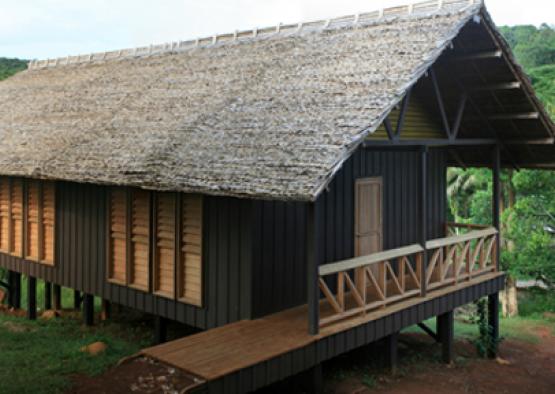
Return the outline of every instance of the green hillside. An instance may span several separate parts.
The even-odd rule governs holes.
[[[13,58],[4,58],[0,57],[0,80],[7,78],[15,73],[25,69],[27,66],[27,61]]]
[[[555,116],[555,28],[544,23],[538,28],[529,25],[515,26],[510,27],[506,26],[500,28],[502,32],[515,54],[518,60],[530,77],[538,95],[552,116]]]

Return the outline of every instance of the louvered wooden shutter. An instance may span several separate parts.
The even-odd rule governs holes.
[[[150,192],[141,190],[133,190],[131,194],[131,244],[130,285],[139,289],[147,291],[149,283],[150,227]]]
[[[10,183],[9,179],[4,177],[0,177],[0,250],[4,252],[9,253],[10,250],[9,245],[9,232],[10,210]]]
[[[26,248],[25,255],[27,259],[38,261],[39,259],[39,230],[40,222],[39,218],[40,208],[40,188],[39,181],[27,181],[26,208],[27,231],[26,232]]]
[[[109,244],[108,267],[108,278],[112,281],[122,284],[126,284],[127,237],[127,193],[125,189],[113,188],[110,193],[109,206]]]
[[[41,224],[42,228],[41,235],[41,254],[40,258],[43,263],[53,265],[54,263],[55,243],[54,239],[55,229],[55,182],[42,182],[41,198],[42,202],[41,211]]]
[[[175,259],[176,225],[176,199],[174,194],[164,193],[158,193],[156,200],[156,221],[155,225],[156,229],[155,238],[156,238],[155,249],[154,274],[154,292],[163,296],[173,298],[175,290]]]
[[[182,195],[181,218],[181,229],[179,283],[178,297],[181,301],[202,307],[202,221],[203,201],[202,196],[194,195]]]
[[[10,209],[10,253],[21,258],[23,255],[23,182],[21,179],[15,179],[11,181],[10,200],[11,204]]]

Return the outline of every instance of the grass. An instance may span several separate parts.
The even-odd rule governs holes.
[[[122,358],[135,353],[148,344],[144,328],[116,323],[103,323],[91,328],[84,327],[77,317],[67,317],[51,320],[28,321],[23,318],[0,314],[0,391],[4,393],[22,394],[27,393],[60,393],[70,387],[72,376],[83,374],[92,376],[102,372]],[[108,345],[106,352],[98,356],[94,356],[81,352],[80,348],[97,341],[102,341]]]

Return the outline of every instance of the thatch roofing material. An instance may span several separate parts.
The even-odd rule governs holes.
[[[173,45],[160,52],[96,56],[33,64],[30,69],[0,83],[0,174],[135,186],[154,189],[279,199],[313,200],[349,155],[368,133],[376,129],[393,106],[397,104],[405,92],[439,56],[465,23],[478,13],[483,5],[467,1],[444,1],[440,10],[434,1],[404,11],[402,16],[384,16],[374,20],[369,13],[348,19],[313,24],[240,38],[223,39],[192,47]]]

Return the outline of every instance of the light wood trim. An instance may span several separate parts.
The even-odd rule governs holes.
[[[395,259],[404,256],[422,252],[424,249],[418,244],[414,244],[408,246],[376,253],[365,256],[357,257],[319,266],[319,275],[324,276],[365,266],[378,263],[383,261]]]
[[[482,237],[493,235],[498,233],[497,229],[492,227],[482,230],[476,230],[465,234],[443,238],[431,240],[426,243],[426,249],[434,249],[455,244],[464,242],[475,239],[478,239]]]

